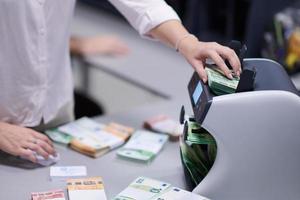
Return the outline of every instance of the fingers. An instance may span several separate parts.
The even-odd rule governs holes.
[[[35,153],[41,155],[47,160],[50,154],[56,154],[52,143],[48,137],[42,134],[32,130],[28,128],[21,127],[5,123],[0,123],[0,142],[1,150],[8,153],[13,155],[22,157],[34,162],[38,161],[37,160]]]
[[[241,65],[238,57],[235,52],[231,49],[214,42],[204,43],[206,42],[200,42],[198,43],[202,46],[200,48],[197,56],[198,60],[202,60],[204,63],[206,58],[211,58],[215,63],[223,72],[227,78],[231,79],[233,78],[231,70],[230,71],[228,67],[225,63],[224,59],[228,60],[233,69],[234,73],[238,76],[240,75],[241,71]]]
[[[51,141],[46,135],[39,133],[33,130],[31,130],[31,133],[33,137],[29,141],[31,147],[33,143],[35,145],[32,147],[36,148],[31,150],[38,150],[37,153],[41,155],[45,158],[47,159],[49,155],[56,155],[56,150],[55,152],[53,144]],[[29,148],[31,149],[30,146]],[[46,151],[46,155],[45,153]],[[39,147],[41,148],[38,148]]]
[[[53,144],[51,140],[45,135],[37,132],[33,130],[31,130],[31,132],[34,137],[35,138],[43,141],[47,143],[51,146],[53,146]]]
[[[56,154],[55,149],[54,151],[54,147],[45,142],[41,140],[38,140],[37,142],[37,146],[38,145],[49,154],[52,155]]]
[[[200,77],[203,82],[206,83],[208,78],[207,79],[207,75],[205,71],[203,63],[200,61],[196,62],[195,62],[191,65],[193,65],[196,71]]]
[[[235,73],[235,74],[239,75],[241,71],[241,64],[238,57],[235,52],[235,51],[228,47],[223,46],[219,45],[218,49],[217,47],[217,51],[224,59],[228,60],[233,69],[233,70]]]
[[[23,149],[23,147],[20,151],[19,156],[27,159],[34,163],[38,162],[37,161],[37,159],[34,155],[33,152],[29,149]]]
[[[232,73],[231,72],[220,55],[215,51],[211,50],[208,50],[207,52],[209,57],[213,60],[218,67],[222,70],[227,78],[232,79],[233,79]]]
[[[42,142],[40,139],[39,141],[35,143],[29,142],[28,141],[25,145],[25,148],[29,149],[36,152],[38,154],[42,156],[46,159],[48,159],[49,155],[49,153],[43,148],[41,144]]]

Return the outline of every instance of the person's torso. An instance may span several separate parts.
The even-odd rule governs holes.
[[[0,104],[0,121],[27,126],[34,126],[38,124],[42,118],[47,122],[53,118],[60,107],[72,98],[72,84],[69,55],[69,31],[74,8],[75,0],[0,0]]]

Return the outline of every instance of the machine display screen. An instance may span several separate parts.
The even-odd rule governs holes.
[[[193,98],[194,104],[196,105],[201,95],[203,90],[201,85],[200,82],[198,82],[196,87],[192,96]]]

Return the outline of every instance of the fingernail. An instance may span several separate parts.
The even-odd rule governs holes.
[[[202,80],[205,84],[207,81],[207,79],[206,78],[202,78]]]
[[[233,77],[231,73],[229,73],[228,76],[228,78],[233,79]]]
[[[236,75],[239,76],[240,76],[240,71],[238,71],[240,70],[236,71]]]

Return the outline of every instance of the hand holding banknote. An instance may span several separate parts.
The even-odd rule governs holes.
[[[205,67],[206,59],[211,59],[223,72],[227,78],[231,79],[233,78],[232,73],[229,69],[224,60],[228,61],[232,67],[234,72],[238,77],[241,72],[241,64],[238,57],[234,51],[228,47],[219,44],[215,42],[203,42],[198,40],[198,38],[188,32],[184,27],[180,21],[176,20],[168,20],[161,24],[150,31],[149,35],[173,47],[182,54],[185,58],[193,67],[199,75],[204,83],[207,81],[207,75],[205,71]]]
[[[207,79],[207,75],[205,69],[205,63],[207,58],[210,58],[222,71],[227,78],[233,79],[232,71],[229,69],[224,60],[228,60],[230,64],[233,68],[235,75],[239,76],[241,72],[241,65],[238,58],[236,54],[233,50],[228,47],[224,46],[214,42],[199,42],[193,41],[192,42],[193,38],[189,39],[183,41],[180,49],[180,52],[184,55],[187,60],[194,68],[200,76],[202,80],[206,83]]]
[[[33,162],[37,162],[36,154],[40,155],[46,159],[51,155],[56,154],[52,144],[48,137],[31,129],[13,125],[6,123],[0,122],[0,150],[15,156],[19,156],[27,159]]]

